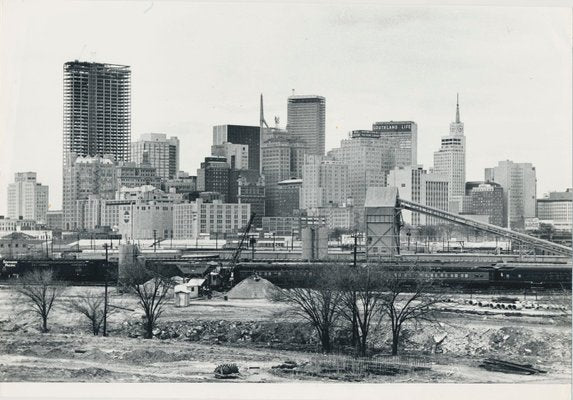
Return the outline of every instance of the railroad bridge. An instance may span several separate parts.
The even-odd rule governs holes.
[[[398,187],[369,187],[367,193],[365,203],[366,245],[366,256],[384,256],[400,254],[400,231],[402,224],[401,210],[407,210],[416,212],[468,227],[519,242],[530,248],[535,248],[550,254],[558,254],[572,257],[573,249],[562,245],[494,225],[478,221],[431,207],[413,202],[404,200],[399,198]]]

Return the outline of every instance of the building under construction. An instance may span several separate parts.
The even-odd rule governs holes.
[[[80,156],[102,156],[106,154],[114,155],[116,161],[129,161],[131,122],[131,91],[130,80],[131,72],[129,66],[76,61],[64,63],[63,91],[64,105],[64,119],[63,123],[64,137],[63,143],[64,157],[64,165],[74,160],[67,160],[66,155],[72,152]]]

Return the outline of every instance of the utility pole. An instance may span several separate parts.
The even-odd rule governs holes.
[[[153,243],[154,253],[156,252],[157,240],[156,241],[157,232],[154,228],[153,233]]]
[[[358,234],[359,233],[355,232],[354,236],[354,240],[353,257],[353,267],[356,268],[357,264],[357,244]]]
[[[103,327],[103,336],[106,337],[107,335],[107,318],[108,296],[108,244],[104,242],[105,255],[104,278],[105,285],[104,288],[104,306]]]

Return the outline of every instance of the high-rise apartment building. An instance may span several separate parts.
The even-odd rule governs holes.
[[[74,153],[78,156],[93,156],[113,155],[114,161],[128,161],[131,130],[131,85],[130,80],[131,72],[129,66],[86,62],[75,61],[67,62],[63,66],[64,98],[64,138],[63,142],[64,158],[64,164],[75,161],[69,159],[68,153]]]
[[[417,124],[412,121],[389,121],[387,122],[377,122],[373,124],[373,131],[381,133],[381,140],[386,141],[388,146],[388,155],[392,168],[399,167],[407,167],[417,165]]]
[[[219,125],[213,127],[213,145],[220,145],[226,142],[234,144],[242,144],[248,146],[248,167],[242,169],[260,170],[260,149],[261,145],[260,140],[260,126],[228,125]]]
[[[63,67],[63,95],[64,99],[63,116],[63,196],[64,230],[79,226],[77,219],[78,214],[74,205],[76,200],[73,185],[77,186],[77,177],[73,176],[76,157],[108,157],[110,162],[129,161],[130,155],[131,123],[131,72],[129,66],[76,61],[66,62]],[[97,192],[106,190],[93,188]]]
[[[459,102],[457,100],[455,122],[450,123],[450,131],[449,135],[441,137],[441,148],[434,153],[434,172],[440,174],[445,174],[448,178],[449,186],[449,205],[448,209],[453,212],[459,212],[461,207],[461,202],[464,195],[465,189],[466,170],[464,124],[460,121]]]
[[[49,189],[47,185],[42,185],[35,180],[37,176],[35,172],[21,172],[15,174],[14,182],[9,184],[7,192],[8,218],[15,219],[22,217],[24,219],[33,220],[40,224],[45,224],[47,220],[46,216],[48,211],[49,197]]]
[[[166,134],[152,133],[141,134],[139,141],[131,143],[131,160],[138,164],[148,164],[155,168],[157,176],[163,179],[174,179],[179,169],[179,141],[177,137],[173,137],[167,138]]]
[[[536,171],[532,164],[528,163],[515,163],[512,161],[507,160],[505,161],[500,161],[497,166],[485,169],[485,180],[494,182],[499,184],[503,189],[505,209],[504,215],[505,227],[509,218],[510,228],[523,228],[525,223],[525,218],[532,218],[536,216],[536,200],[537,196],[536,187]]]
[[[306,154],[325,155],[325,98],[321,96],[310,95],[308,96],[297,96],[288,97],[287,114],[287,131],[306,146]]]

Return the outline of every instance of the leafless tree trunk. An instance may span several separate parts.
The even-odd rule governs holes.
[[[390,320],[392,335],[392,355],[397,355],[399,350],[400,336],[404,324],[410,321],[418,322],[435,320],[435,310],[434,306],[442,300],[442,296],[431,293],[435,287],[435,282],[431,277],[431,270],[420,268],[416,266],[412,266],[407,268],[383,272],[381,281],[383,285],[384,292],[381,301],[381,305],[384,312]]]
[[[122,284],[136,294],[139,306],[144,310],[145,319],[144,324],[145,334],[145,338],[150,339],[153,337],[153,331],[157,322],[164,310],[164,305],[167,300],[167,295],[172,283],[169,279],[156,272],[138,264],[128,268]]]
[[[70,308],[74,311],[81,313],[88,321],[90,329],[95,336],[98,336],[104,320],[104,316],[106,311],[104,305],[105,300],[104,295],[89,291],[77,298],[70,303]],[[107,313],[107,317],[114,312],[108,308]]]
[[[347,268],[340,276],[340,286],[342,293],[342,300],[341,315],[351,322],[353,330],[356,329],[357,343],[358,351],[361,356],[366,356],[368,339],[368,336],[371,331],[374,322],[379,323],[381,318],[382,312],[380,304],[381,294],[380,275],[380,271],[372,266],[363,266],[365,267]]]
[[[309,322],[315,330],[321,343],[322,349],[325,353],[329,353],[332,349],[332,344],[331,342],[333,329],[340,314],[339,307],[342,297],[342,293],[337,286],[335,273],[335,269],[328,267],[317,267],[317,269],[306,281],[306,287],[297,287],[286,289],[276,290],[272,295],[271,300],[286,303],[292,306],[291,312],[295,315],[301,317]]]
[[[63,287],[54,280],[53,275],[53,271],[49,270],[41,270],[37,269],[23,275],[20,281],[21,285],[18,289],[18,292],[25,297],[31,307],[29,311],[36,313],[41,319],[41,332],[44,333],[48,332],[48,317],[53,307],[54,303],[63,291]]]

